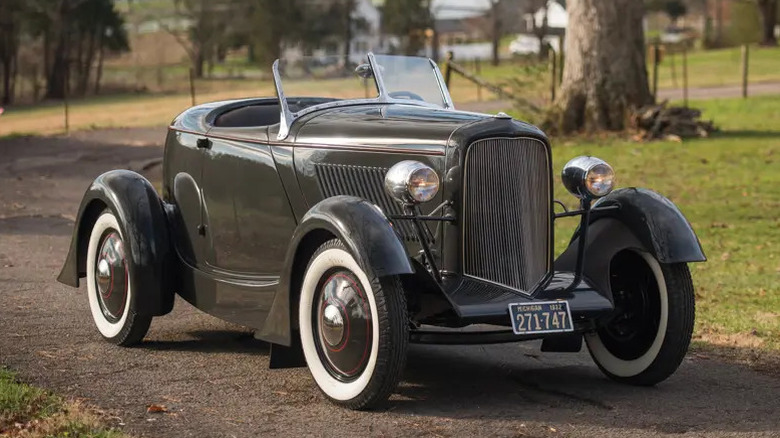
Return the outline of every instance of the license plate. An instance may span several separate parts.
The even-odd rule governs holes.
[[[509,311],[512,322],[514,333],[519,335],[530,334],[567,332],[573,331],[572,319],[569,306],[567,301],[549,301],[547,302],[539,302],[519,303],[509,304]]]

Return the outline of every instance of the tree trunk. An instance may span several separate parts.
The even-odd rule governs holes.
[[[774,29],[777,23],[778,11],[778,0],[759,0],[759,7],[762,17],[762,40],[761,44],[767,46],[776,46],[778,43],[774,33]]]
[[[60,9],[58,12],[58,23],[54,26],[56,30],[54,34],[57,38],[51,64],[49,65],[50,70],[47,74],[47,89],[45,97],[51,99],[60,99],[64,98],[65,94],[66,81],[68,76],[66,70],[70,68],[69,61],[69,41],[70,37],[69,18],[69,2],[65,0],[60,3]]]
[[[344,18],[345,22],[344,33],[344,41],[343,60],[344,68],[348,68],[350,64],[353,19],[352,18],[352,12],[354,8],[354,4],[353,0],[346,0],[344,7]]]
[[[646,70],[644,38],[642,22],[644,11],[644,2],[633,0],[568,0],[567,5],[569,24],[565,41],[565,62],[560,95],[556,101],[551,122],[566,133],[582,130],[624,130],[628,112],[632,109],[652,102]]]
[[[16,60],[9,60],[3,62],[3,96],[1,101],[2,105],[9,105],[13,103],[14,93],[13,81],[14,75],[14,69],[12,63]]]
[[[492,65],[498,66],[500,62],[499,50],[502,31],[502,24],[500,18],[498,2],[492,2],[491,5],[492,30],[491,34],[492,40]]]
[[[104,51],[105,51],[103,39],[101,34],[98,51],[98,61],[97,65],[95,81],[94,90],[94,94],[97,95],[100,93],[100,88],[101,84],[103,67],[104,55]]]
[[[67,56],[67,38],[64,29],[60,35],[54,54],[50,73],[47,79],[47,87],[46,98],[53,99],[60,99],[64,98],[66,83],[66,69],[69,68]]]
[[[539,60],[544,60],[548,59],[548,46],[545,40],[546,35],[548,31],[548,9],[546,5],[538,10],[543,10],[544,14],[541,27],[536,25],[535,17],[534,15],[533,22],[533,31],[537,37],[539,41],[539,52],[538,56]]]

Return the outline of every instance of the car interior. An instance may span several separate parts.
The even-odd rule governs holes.
[[[216,114],[213,120],[213,126],[218,127],[243,127],[266,126],[277,124],[280,122],[280,106],[277,99],[261,99],[257,100],[245,101],[226,105],[216,110]],[[337,100],[332,98],[288,98],[288,104],[291,112],[295,112],[299,111],[310,106]]]

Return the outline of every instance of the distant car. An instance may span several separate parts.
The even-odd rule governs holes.
[[[684,43],[687,47],[692,47],[694,42],[697,37],[697,33],[693,29],[687,28],[670,27],[665,29],[663,33],[660,36],[660,41],[665,44],[670,44],[675,45]]]
[[[171,312],[175,293],[208,314],[255,329],[257,337],[271,344],[270,367],[308,366],[317,385],[330,400],[351,408],[368,408],[383,402],[395,389],[404,368],[408,344],[478,344],[542,339],[542,351],[577,352],[584,338],[597,365],[610,378],[632,384],[652,386],[675,372],[688,348],[694,321],[694,290],[686,263],[706,260],[693,229],[673,203],[653,191],[636,188],[614,189],[614,170],[602,160],[587,155],[571,159],[562,172],[563,185],[580,200],[578,210],[555,212],[550,141],[540,129],[501,113],[493,115],[456,111],[436,64],[427,58],[368,55],[368,62],[357,67],[358,84],[370,83],[351,94],[376,91],[376,96],[342,99],[331,97],[288,97],[279,62],[273,67],[278,97],[211,103],[188,108],[171,123],[165,145],[161,196],[141,174],[115,169],[97,177],[82,198],[68,255],[58,281],[76,287],[85,276],[91,315],[102,337],[116,345],[135,345],[143,339],[153,317]],[[566,251],[554,259],[554,219],[577,216],[581,222]],[[333,92],[335,80],[314,87]]]
[[[509,48],[510,53],[514,55],[531,55],[540,53],[540,43],[539,38],[534,35],[524,35],[519,35],[510,43]],[[550,44],[554,51],[558,52],[560,45],[560,38],[556,36],[545,36],[543,41],[547,44]]]

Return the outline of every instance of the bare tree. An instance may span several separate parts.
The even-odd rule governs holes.
[[[545,39],[548,32],[548,18],[549,0],[525,0],[526,6],[526,13],[531,15],[531,31],[536,36],[539,41],[539,59],[546,59],[548,55],[548,48]],[[541,23],[537,23],[536,18],[536,13],[542,12],[542,19]]]
[[[778,43],[774,30],[778,22],[778,8],[779,0],[757,0],[762,19],[762,44],[769,46],[776,46]]]
[[[569,0],[566,5],[569,17],[569,23],[565,45],[566,54],[561,92],[556,102],[551,122],[564,132],[569,132],[581,130],[620,130],[624,128],[628,113],[632,109],[652,102],[647,79],[643,26],[644,2],[632,0]]]
[[[192,64],[195,77],[200,78],[204,77],[204,67],[207,62],[212,62],[217,53],[217,47],[219,43],[227,35],[229,16],[244,16],[243,11],[236,8],[236,4],[230,0],[174,0],[177,20],[161,21],[162,28],[172,35],[185,50]],[[182,22],[188,23],[185,31],[181,26]]]
[[[2,74],[2,88],[3,94],[0,100],[0,104],[7,105],[12,103],[14,99],[14,87],[17,69],[18,54],[21,34],[20,18],[24,11],[22,3],[12,2],[0,2],[0,74]]]

